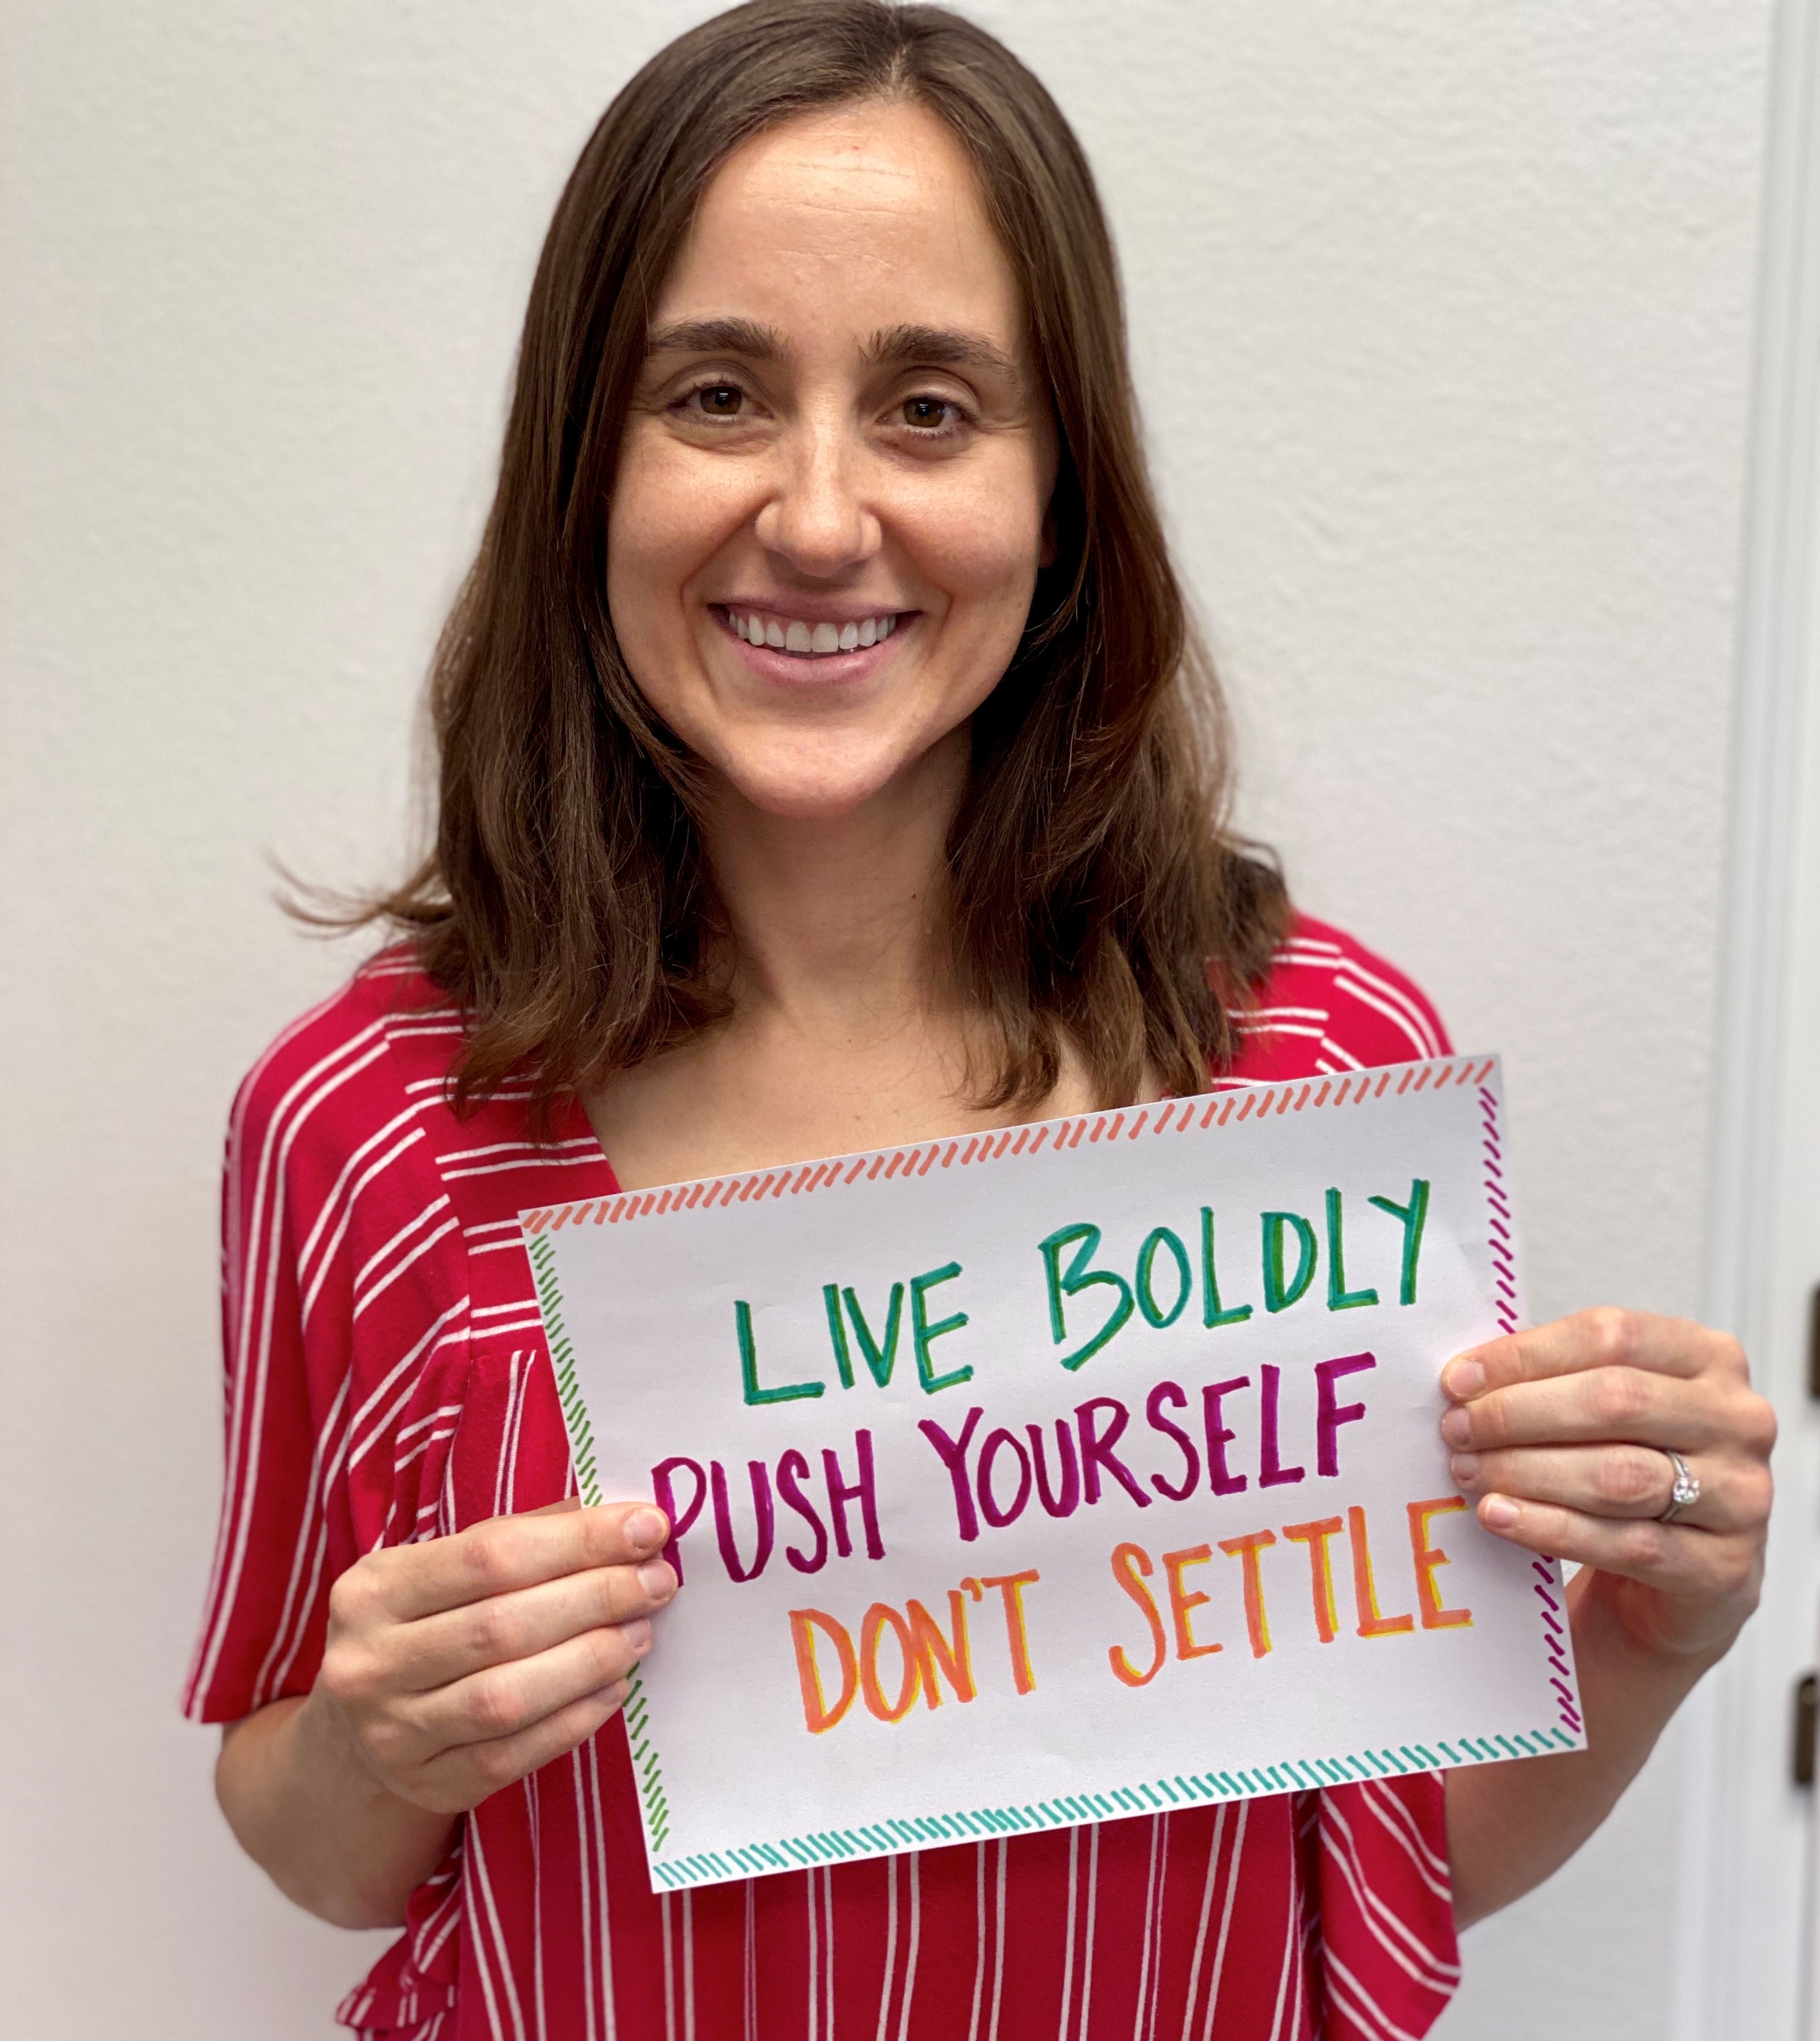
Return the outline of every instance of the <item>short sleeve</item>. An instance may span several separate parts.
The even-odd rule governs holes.
[[[1253,1001],[1231,1013],[1240,1048],[1227,1082],[1255,1082],[1331,1074],[1451,1055],[1450,1036],[1433,1003],[1408,976],[1341,930],[1298,914]]]
[[[200,1722],[234,1721],[286,1696],[308,1691],[322,1658],[329,1586],[336,1572],[322,1488],[338,1389],[345,1398],[349,1366],[332,1312],[307,1337],[300,1261],[310,1240],[306,1180],[320,1115],[333,1112],[338,1076],[358,1062],[360,1048],[348,1045],[345,994],[281,1036],[242,1084],[231,1114],[223,1176],[221,1265],[225,1436],[222,1509],[204,1619],[185,1695],[185,1712]]]

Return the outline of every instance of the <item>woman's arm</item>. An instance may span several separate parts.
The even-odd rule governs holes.
[[[1688,1322],[1606,1309],[1494,1341],[1450,1363],[1442,1384],[1454,1403],[1442,1421],[1456,1477],[1487,1529],[1522,1547],[1584,1565],[1568,1596],[1589,1749],[1579,1753],[1455,1771],[1447,1779],[1447,1814],[1457,1919],[1463,1927],[1517,1898],[1559,1868],[1609,1813],[1680,1702],[1727,1650],[1757,1602],[1771,1489],[1768,1462],[1776,1429],[1771,1407],[1749,1389],[1747,1364],[1735,1340]],[[1700,1499],[1664,1524],[1675,1474],[1668,1449],[1681,1453],[1700,1482]]]
[[[675,1593],[675,1574],[658,1555],[669,1531],[661,1512],[636,1502],[584,1510],[573,1505],[479,1524],[453,1537],[368,1554],[334,1585],[322,1668],[309,1696],[278,1701],[227,1729],[216,1775],[217,1797],[238,1841],[291,1899],[334,1925],[363,1928],[400,1924],[410,1894],[441,1863],[460,1813],[592,1736],[623,1703],[628,1675],[650,1647],[650,1617]]]

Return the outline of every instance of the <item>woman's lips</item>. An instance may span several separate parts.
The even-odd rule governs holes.
[[[794,679],[811,677],[845,677],[867,671],[878,662],[890,640],[914,620],[918,612],[883,610],[836,620],[792,617],[785,612],[743,603],[710,605],[724,631],[740,645],[748,660],[765,672]]]

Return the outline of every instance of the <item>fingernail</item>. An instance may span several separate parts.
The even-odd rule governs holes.
[[[1486,1373],[1482,1364],[1470,1359],[1460,1359],[1451,1363],[1443,1373],[1441,1379],[1444,1391],[1457,1401],[1464,1402],[1480,1394],[1486,1386]]]
[[[651,1626],[648,1619],[641,1617],[623,1626],[621,1634],[628,1646],[641,1655],[649,1649],[652,1635]]]
[[[665,1542],[668,1528],[663,1516],[653,1508],[635,1512],[626,1521],[624,1528],[625,1535],[635,1551],[644,1551],[656,1548]]]
[[[1470,1484],[1477,1476],[1481,1463],[1481,1455],[1474,1452],[1454,1453],[1451,1461],[1451,1471],[1456,1482],[1463,1485]]]
[[[1482,1521],[1490,1528],[1500,1531],[1510,1529],[1517,1524],[1520,1513],[1517,1505],[1509,1498],[1501,1495],[1491,1495],[1480,1502],[1479,1513]]]
[[[667,1562],[659,1558],[648,1561],[638,1570],[637,1577],[640,1588],[647,1598],[654,1600],[667,1600],[675,1592],[676,1581],[673,1570]]]
[[[1440,1430],[1443,1438],[1451,1447],[1463,1448],[1469,1444],[1471,1433],[1471,1422],[1468,1412],[1457,1406],[1447,1411],[1440,1420]]]

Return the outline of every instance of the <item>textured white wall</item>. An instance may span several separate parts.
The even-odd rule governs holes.
[[[223,0],[11,0],[0,23],[0,651],[7,692],[0,807],[10,1096],[3,1147],[7,1650],[2,1926],[9,2025],[39,2041],[326,2035],[330,2002],[371,1953],[292,1913],[235,1854],[207,1795],[212,1741],[173,1713],[212,1535],[217,1468],[212,1228],[219,1135],[233,1082],[273,1030],[345,969],[344,956],[300,941],[268,906],[269,853],[317,876],[353,880],[395,860],[417,681],[482,513],[521,297],[549,204],[597,109],[639,59],[704,9],[669,0],[242,8]],[[1462,1042],[1509,1053],[1535,1302],[1548,1310],[1608,1295],[1677,1310],[1694,1303],[1767,0],[1311,4],[1311,0],[1004,0],[980,11],[1037,65],[1082,130],[1121,236],[1147,413],[1181,556],[1239,696],[1252,824],[1281,845],[1301,899],[1399,959],[1433,990]],[[1665,2028],[1677,1803],[1673,1767],[1659,1760],[1608,1830],[1555,1884],[1471,1939],[1455,2041],[1654,2038]]]

